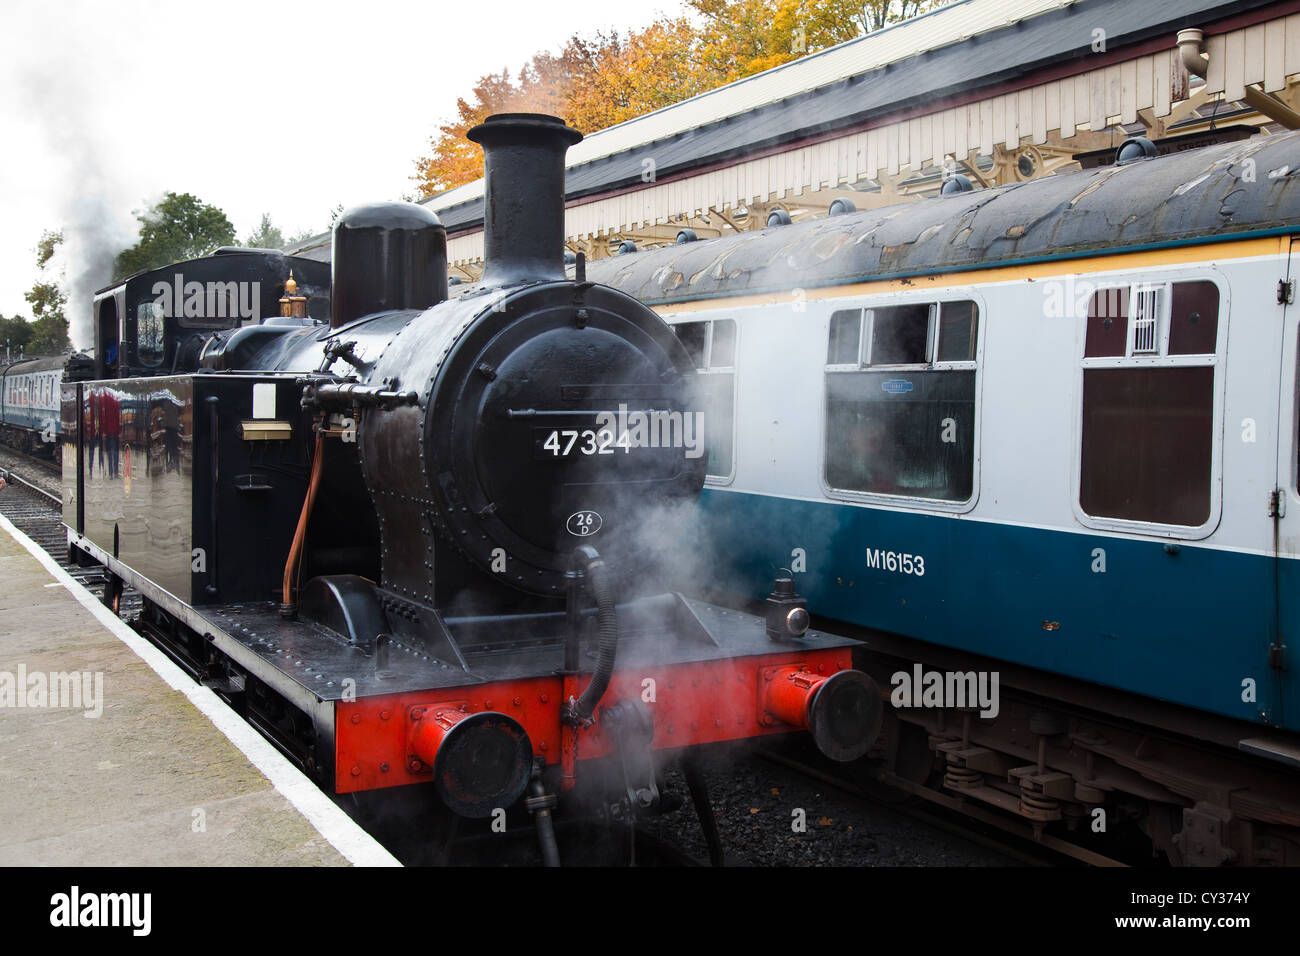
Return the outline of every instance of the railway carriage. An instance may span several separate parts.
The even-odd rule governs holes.
[[[954,181],[938,198],[700,243],[689,242],[594,263],[590,275],[655,307],[687,343],[710,390],[710,466],[699,517],[726,589],[753,599],[752,574],[775,563],[795,566],[813,609],[870,644],[862,664],[891,695],[882,774],[937,801],[1014,815],[1042,838],[1076,829],[1079,845],[1103,846],[1095,821],[1134,820],[1177,863],[1300,862],[1300,679],[1288,647],[1300,622],[1300,495],[1297,491],[1297,313],[1293,245],[1300,236],[1300,134],[1284,134],[1159,157],[1146,141],[1126,143],[1113,166],[973,192]],[[987,707],[975,701],[973,678],[1000,678],[1000,700]]]
[[[60,405],[62,383],[88,379],[92,372],[93,362],[90,356],[80,353],[62,356],[27,359],[0,368],[0,438],[7,445],[29,454],[58,456],[61,446],[61,427]]]

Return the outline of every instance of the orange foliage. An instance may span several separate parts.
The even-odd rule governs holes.
[[[541,112],[563,117],[569,125],[588,133],[621,123],[725,84],[771,68],[939,6],[948,0],[683,0],[701,23],[685,18],[661,18],[623,38],[612,32],[570,37],[558,56],[540,52],[512,79],[508,70],[480,77],[467,98],[457,100],[457,118],[442,125],[430,143],[430,154],[417,160],[414,180],[424,198],[482,177],[482,149],[464,138],[467,130],[498,112]]]

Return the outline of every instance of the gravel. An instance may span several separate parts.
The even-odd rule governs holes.
[[[745,746],[712,752],[704,771],[729,866],[1017,866],[1016,860],[883,805],[868,801],[761,756],[760,746]],[[707,861],[707,848],[680,769],[666,772],[667,786],[687,799],[681,810],[648,823],[645,829],[691,856]]]

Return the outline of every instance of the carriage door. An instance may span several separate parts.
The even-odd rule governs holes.
[[[1277,301],[1280,308],[1282,329],[1278,379],[1279,387],[1275,491],[1268,504],[1271,521],[1275,606],[1272,637],[1268,650],[1270,694],[1261,694],[1261,709],[1267,706],[1269,722],[1278,726],[1294,725],[1300,718],[1300,674],[1295,665],[1295,655],[1300,648],[1300,478],[1300,294],[1300,238],[1292,238],[1285,279],[1278,283]]]

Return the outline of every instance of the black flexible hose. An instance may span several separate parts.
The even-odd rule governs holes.
[[[719,831],[704,776],[695,758],[688,756],[683,760],[682,767],[686,783],[700,822],[708,850],[711,866],[720,867],[724,865],[725,859]]]
[[[599,634],[598,655],[592,679],[576,703],[574,709],[575,714],[582,720],[589,720],[607,689],[613,674],[619,638],[613,587],[607,576],[608,570],[595,548],[584,544],[577,550],[586,562],[586,582],[597,605]]]

